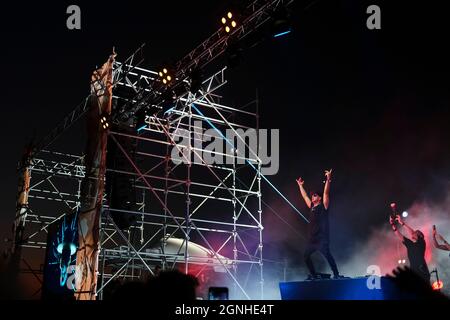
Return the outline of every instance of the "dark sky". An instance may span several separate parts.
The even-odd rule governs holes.
[[[389,1],[319,0],[305,11],[306,1],[297,1],[293,13],[294,32],[284,38],[265,42],[245,52],[241,65],[228,73],[230,102],[245,103],[254,98],[256,88],[259,93],[262,128],[280,128],[281,146],[281,162],[279,174],[270,178],[303,212],[306,208],[298,199],[295,179],[301,174],[309,185],[320,185],[324,168],[333,168],[335,175],[332,190],[333,211],[332,230],[337,259],[346,255],[346,249],[353,243],[365,239],[371,227],[385,223],[388,203],[395,200],[404,208],[421,199],[442,200],[447,194],[450,177],[450,127],[449,53],[448,44],[450,25],[444,9],[439,7],[439,1],[429,1],[418,4],[408,1]],[[143,42],[147,43],[145,68],[154,69],[167,59],[177,60],[217,29],[218,16],[228,7],[225,1],[173,1],[81,2],[57,2],[23,4],[18,2],[1,11],[2,110],[3,114],[0,198],[0,232],[3,238],[9,236],[14,214],[17,180],[15,168],[23,149],[35,130],[40,137],[48,132],[88,94],[90,73],[98,65],[102,65],[115,45],[119,60],[126,57]],[[306,226],[268,187],[264,187],[266,202],[278,205],[279,212],[301,233]],[[66,7],[73,3],[79,4],[82,11],[82,31],[69,31],[66,27]],[[366,7],[371,4],[379,4],[382,12],[382,30],[366,29]],[[301,255],[295,248],[300,238],[294,234],[283,240],[291,242],[286,252]],[[83,144],[74,144],[74,153],[81,153]],[[212,66],[220,68],[219,61]]]

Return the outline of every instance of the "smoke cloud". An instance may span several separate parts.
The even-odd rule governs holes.
[[[423,201],[414,203],[410,208],[406,210],[409,214],[404,220],[413,229],[422,231],[425,235],[426,249],[425,257],[430,271],[437,269],[439,277],[444,283],[443,293],[450,295],[450,262],[449,251],[440,250],[434,247],[432,236],[432,226],[436,225],[438,231],[445,239],[450,240],[450,217],[448,211],[450,204],[450,195],[441,203],[434,203]],[[349,258],[346,262],[339,264],[343,273],[353,277],[365,275],[369,265],[379,265],[382,275],[391,274],[393,269],[400,265],[399,260],[405,260],[408,265],[406,250],[404,246],[391,230],[387,220],[386,224],[370,230],[370,235],[364,243],[355,245]],[[409,237],[408,231],[400,227],[399,229],[402,234]],[[430,281],[434,282],[437,278],[433,273]]]

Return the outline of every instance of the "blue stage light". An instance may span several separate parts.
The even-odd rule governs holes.
[[[274,38],[280,37],[290,33],[291,31],[292,30],[289,30],[282,32],[274,35]]]

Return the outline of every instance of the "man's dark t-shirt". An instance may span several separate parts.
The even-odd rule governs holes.
[[[315,207],[311,207],[310,219],[309,228],[309,242],[316,244],[329,244],[329,214],[327,210],[322,203]]]
[[[408,258],[410,263],[410,268],[417,273],[426,279],[429,279],[430,275],[425,259],[425,252],[426,244],[424,239],[420,238],[415,242],[412,241],[404,236],[403,243],[407,249]]]

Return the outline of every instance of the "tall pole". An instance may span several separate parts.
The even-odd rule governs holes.
[[[233,234],[232,232],[233,238],[233,266],[234,274],[235,278],[237,278],[238,266],[236,261],[238,260],[237,239],[237,221],[238,217],[237,214],[236,199],[235,201],[236,195],[236,158],[234,158],[233,161],[233,169],[232,174],[233,182],[232,180],[233,192],[233,197],[232,201],[233,209]],[[237,286],[235,282],[234,285],[234,292],[237,292]],[[238,155],[237,154],[235,150],[233,150],[233,151],[234,156]]]
[[[189,270],[189,249],[188,247],[190,239],[191,222],[190,221],[190,207],[191,203],[190,194],[191,176],[192,146],[192,139],[195,138],[195,132],[192,126],[192,105],[193,104],[189,103],[189,127],[188,131],[189,133],[188,156],[187,170],[186,189],[186,211],[185,215],[186,229],[185,252],[185,273],[188,274]]]
[[[111,113],[112,97],[112,70],[115,57],[115,53],[113,53],[102,67],[94,72],[91,78],[91,94],[89,110],[87,116],[87,131],[88,135],[86,147],[86,155],[85,159],[86,175],[83,184],[81,195],[81,210],[78,218],[79,240],[79,248],[77,253],[76,272],[76,291],[75,295],[77,300],[96,300],[96,295],[98,268],[98,258],[100,246],[99,238],[100,232],[100,219],[102,211],[102,206],[104,190],[104,184],[106,168],[106,152],[109,123],[106,128],[101,122],[102,119],[108,120]]]
[[[261,161],[258,161],[257,184],[258,182],[258,215],[260,226],[258,229],[259,233],[259,252],[260,280],[261,300],[264,299],[264,284],[263,261],[263,231],[262,224],[263,226],[262,219],[262,198],[261,189]]]
[[[11,248],[11,254],[9,264],[9,269],[8,273],[12,278],[11,280],[15,281],[19,271],[22,252],[22,245],[26,220],[28,211],[28,198],[30,187],[31,174],[30,169],[32,158],[32,149],[30,145],[25,151],[21,162],[19,168],[20,175],[19,180],[15,219],[13,226],[13,242]]]
[[[264,284],[263,261],[263,229],[259,226],[259,249],[260,259],[259,263],[260,267],[260,281],[261,299],[264,299]],[[257,181],[258,185],[258,218],[261,227],[263,224],[262,221],[262,201],[261,178],[262,162],[258,159]],[[259,158],[260,143],[259,128],[260,130],[259,107],[259,99],[258,90],[256,90],[256,121],[257,143],[257,154]]]
[[[168,210],[169,202],[168,204],[169,186],[169,178],[171,169],[170,164],[170,156],[169,143],[166,147],[166,153],[164,161],[165,161],[165,178],[164,201],[164,211],[163,232],[163,236],[162,251],[163,255],[162,260],[162,270],[166,270],[167,266],[167,262],[165,254],[166,252],[166,248],[168,232],[167,226]],[[166,129],[168,133],[170,130],[170,121],[166,122]],[[166,142],[170,143],[170,138],[167,136]]]

